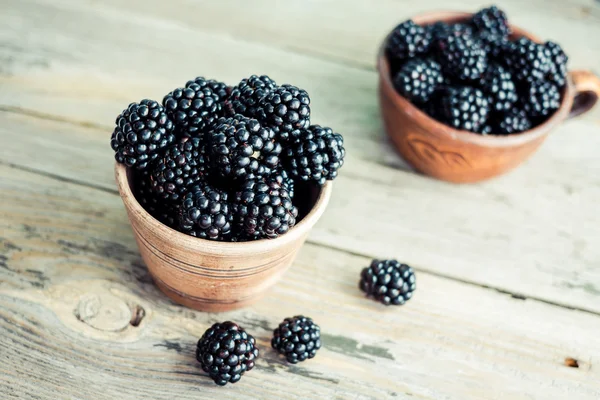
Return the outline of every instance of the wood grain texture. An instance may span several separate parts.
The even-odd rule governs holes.
[[[600,355],[600,318],[590,314],[514,297],[421,273],[417,275],[418,292],[414,299],[402,308],[387,308],[364,298],[356,286],[358,274],[369,259],[313,245],[305,245],[289,273],[263,300],[246,310],[220,314],[200,313],[175,305],[158,292],[141,262],[119,196],[7,167],[0,167],[0,258],[0,392],[7,398],[57,399],[189,399],[226,397],[245,398],[281,398],[283,389],[291,399],[362,399],[407,398],[449,399],[494,398],[593,399],[600,395],[600,374],[594,364]],[[195,341],[212,322],[226,319],[236,320],[256,336],[263,355],[256,369],[245,375],[240,383],[220,389],[201,373],[193,357]],[[315,359],[296,366],[288,366],[268,348],[271,330],[282,317],[300,313],[308,313],[322,326],[324,346]],[[578,361],[578,369],[564,365],[568,357]]]

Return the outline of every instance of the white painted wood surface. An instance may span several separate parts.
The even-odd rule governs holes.
[[[446,6],[438,1],[219,1],[151,1],[1,0],[0,5],[0,191],[0,394],[18,398],[66,399],[209,398],[224,394],[244,398],[279,398],[285,389],[295,398],[509,398],[599,398],[600,384],[594,364],[600,355],[598,336],[600,325],[600,212],[599,109],[561,126],[530,161],[509,175],[481,184],[457,186],[435,181],[409,171],[385,140],[378,113],[374,56],[382,36],[397,22],[417,12]],[[146,97],[156,98],[198,74],[233,82],[253,73],[269,74],[280,83],[290,82],[310,91],[315,122],[330,125],[346,136],[348,155],[328,210],[283,282],[254,308],[221,316],[188,311],[164,299],[151,283],[140,260],[112,179],[112,156],[107,142],[114,117],[130,102]],[[590,38],[600,36],[600,5],[592,0],[500,2],[516,23],[563,44],[575,66],[600,70],[600,44]],[[213,387],[193,361],[194,343],[211,322],[231,317],[255,332],[265,351],[256,371],[247,374],[239,384],[223,389]],[[397,257],[417,268],[419,288],[415,299],[401,309],[388,309],[364,300],[356,288],[357,274],[370,257]],[[291,369],[268,350],[269,331],[282,317],[302,312],[314,316],[328,336],[318,358]],[[470,1],[453,2],[453,9],[476,10],[480,4]],[[579,369],[563,365],[567,356],[579,360]]]

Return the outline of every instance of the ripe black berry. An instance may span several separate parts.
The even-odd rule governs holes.
[[[524,85],[521,99],[525,112],[531,117],[547,117],[560,107],[561,101],[561,95],[557,86],[549,82],[542,82],[532,81]]]
[[[386,48],[388,55],[393,59],[401,61],[412,58],[420,54],[424,54],[429,50],[430,44],[430,37],[424,28],[416,24],[411,20],[407,20],[396,27],[389,36]]]
[[[285,141],[289,139],[297,138],[300,134],[300,130],[307,128],[310,124],[310,98],[306,91],[291,85],[285,84],[274,89],[261,101],[257,118],[260,122],[265,124],[272,128],[276,133],[279,139]]]
[[[197,345],[196,358],[201,365],[202,369],[209,374],[216,384],[222,386],[239,381],[244,373],[254,368],[255,362],[259,355],[259,351],[255,344],[255,339],[242,328],[233,322],[228,321],[221,323],[216,323],[204,333]]]
[[[474,81],[479,79],[484,73],[487,67],[487,56],[479,41],[472,37],[464,35],[460,36],[449,35],[444,38],[437,41],[435,45],[438,50],[437,55],[438,60],[443,69],[444,73],[453,78],[463,81]]]
[[[457,129],[466,130],[474,132],[481,133],[487,121],[489,113],[489,103],[487,98],[481,90],[469,87],[447,87],[441,94],[440,106],[436,113],[441,121]]]
[[[233,220],[233,210],[231,206],[228,202],[228,196],[226,192],[212,187],[206,183],[200,182],[188,190],[185,195],[179,209],[179,227],[181,231],[193,236],[206,239],[217,240],[223,240],[229,237],[231,233],[231,224]]]
[[[433,44],[434,43],[439,40],[451,35],[456,36],[473,36],[473,29],[470,25],[458,23],[454,24],[449,24],[442,22],[437,22],[435,23],[424,27]]]
[[[277,168],[269,177],[274,180],[286,190],[289,194],[291,198],[294,198],[295,184],[294,180],[292,178],[284,168]]]
[[[235,220],[243,239],[254,240],[266,238],[273,239],[288,232],[295,225],[299,210],[293,205],[291,194],[278,183],[276,178],[268,177],[269,178],[247,179],[236,194],[234,207],[235,211]]]
[[[495,115],[493,119],[493,125],[492,130],[494,133],[505,134],[513,134],[522,132],[531,129],[532,125],[531,121],[524,110],[515,107],[502,113]]]
[[[496,64],[490,64],[486,73],[482,79],[480,87],[484,93],[489,96],[491,110],[500,112],[508,110],[517,102],[518,98],[517,91],[511,75],[508,71],[501,66]]]
[[[394,78],[394,85],[397,91],[403,96],[412,102],[418,104],[427,102],[432,94],[438,89],[443,82],[441,67],[437,62],[428,59],[426,60],[415,59],[407,61]]]
[[[505,64],[507,65],[509,70],[517,80],[521,82],[530,81],[542,81],[551,70],[552,66],[551,54],[550,49],[543,45],[534,42],[527,38],[522,37],[515,42],[511,42],[506,48],[503,54]]]
[[[548,79],[557,85],[560,89],[566,84],[567,70],[567,66],[568,58],[559,44],[549,41],[544,45],[549,52],[552,63],[550,70],[548,74]]]
[[[236,86],[231,89],[231,93],[225,105],[226,111],[229,115],[241,114],[247,117],[258,119],[260,117],[259,106],[261,103],[277,86],[275,81],[265,75],[261,76],[253,75],[250,78],[244,79]]]
[[[175,141],[174,128],[173,122],[169,119],[162,105],[155,101],[146,99],[138,103],[131,103],[116,119],[116,126],[111,137],[111,146],[115,153],[115,161],[140,170],[148,168],[149,164],[158,157],[160,152]]]
[[[333,180],[337,176],[339,168],[343,165],[345,154],[345,150],[343,146],[343,137],[333,132],[331,128],[323,127],[317,125],[313,125],[302,132],[301,136],[287,147],[285,151],[284,164],[288,170],[291,176],[299,179],[303,181],[312,181],[322,185],[328,180]]]
[[[238,114],[232,117],[219,119],[210,133],[208,139],[210,148],[209,153],[209,160],[215,171],[220,177],[242,180],[259,176],[268,176],[279,164],[279,155],[282,150],[281,145],[275,139],[275,134],[272,129],[261,125],[257,120],[248,118]]]
[[[491,6],[491,7],[483,9],[478,12],[473,16],[472,21],[473,24],[478,31],[486,31],[505,38],[510,35],[511,31],[506,14],[495,6]]]
[[[162,197],[152,190],[152,184],[148,170],[142,171],[135,175],[134,183],[135,182],[134,190],[135,196],[142,207],[152,216],[162,223],[172,228],[177,226],[179,204],[177,203],[166,202]]]
[[[200,138],[183,137],[178,143],[168,148],[164,156],[158,159],[151,168],[150,175],[153,191],[161,198],[172,203],[179,203],[183,195],[189,187],[203,179],[207,174],[208,164],[205,153],[205,147]]]
[[[163,100],[163,104],[169,116],[174,122],[179,131],[184,135],[196,136],[205,131],[222,115],[222,106],[221,102],[225,84],[212,80],[207,80],[202,77],[199,77],[192,81],[188,81],[184,88],[178,88],[169,93]],[[213,88],[219,91],[215,92]]]
[[[416,282],[414,273],[411,267],[405,264],[401,264],[395,260],[373,260],[370,266],[362,270],[359,288],[369,296],[373,297],[377,300],[386,305],[402,305],[411,298],[416,288]]]
[[[287,318],[274,330],[271,346],[281,354],[286,356],[287,361],[294,364],[313,358],[321,347],[320,332],[320,327],[309,318],[300,315],[292,318]]]

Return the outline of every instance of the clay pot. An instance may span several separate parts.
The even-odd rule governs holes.
[[[235,243],[214,241],[196,238],[174,230],[161,223],[144,210],[134,196],[132,190],[131,171],[121,164],[116,164],[115,175],[119,191],[127,212],[142,258],[159,288],[171,299],[188,307],[203,311],[225,311],[249,305],[259,299],[267,289],[277,282],[292,263],[310,231],[323,213],[328,203],[331,193],[332,183],[328,182],[323,187],[305,186],[313,191],[305,196],[307,205],[305,215],[288,233],[275,239]]]
[[[433,119],[396,92],[390,74],[390,66],[385,53],[386,38],[379,52],[378,60],[380,105],[387,133],[404,159],[417,170],[425,174],[442,180],[454,182],[474,182],[484,180],[504,173],[517,166],[529,157],[541,144],[551,130],[566,119],[579,115],[593,107],[600,95],[600,78],[588,71],[570,71],[561,106],[547,121],[528,131],[512,135],[482,135],[466,131],[456,130]],[[473,15],[468,13],[448,12],[435,12],[421,15],[412,19],[419,25],[427,25],[440,21],[451,23],[463,21]],[[513,25],[514,37],[525,36],[534,41],[539,42],[537,37]]]

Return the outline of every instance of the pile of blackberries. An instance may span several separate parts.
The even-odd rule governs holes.
[[[152,99],[130,104],[117,118],[111,142],[117,161],[135,170],[133,186],[136,198],[147,211],[164,224],[196,237],[222,241],[243,241],[277,237],[289,231],[299,218],[294,198],[299,182],[305,182],[303,188],[307,190],[308,185],[322,185],[336,177],[345,157],[343,137],[329,128],[310,124],[310,98],[306,91],[291,85],[277,85],[270,77],[253,75],[232,88],[220,82],[199,77],[168,93],[160,104]]]
[[[506,14],[495,6],[477,12],[472,18],[453,24],[440,22],[422,27],[409,20],[398,25],[389,35],[386,45],[386,53],[391,66],[393,83],[398,93],[435,119],[454,128],[482,134],[508,135],[526,131],[545,121],[560,107],[563,91],[567,78],[567,57],[559,45],[550,41],[540,44],[523,37],[514,38]]]

